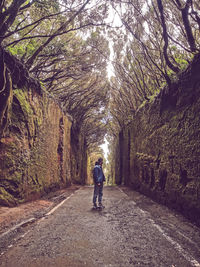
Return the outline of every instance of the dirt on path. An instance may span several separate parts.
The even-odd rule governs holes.
[[[35,218],[37,219],[42,217],[50,210],[64,199],[80,188],[80,186],[74,185],[64,189],[49,193],[50,194],[46,195],[41,199],[24,203],[19,205],[15,207],[6,207],[0,206],[0,235],[15,226],[22,223],[22,222],[30,219],[31,218]]]
[[[0,258],[0,266],[8,267],[57,266],[82,267],[82,266],[95,267],[105,266],[118,267],[134,266],[165,267],[181,267],[200,266],[200,229],[189,222],[181,216],[137,193],[133,192],[126,188],[112,187],[104,187],[104,203],[106,208],[101,211],[91,210],[93,187],[82,187],[69,197],[63,201],[61,205],[53,210],[46,216],[41,218],[36,222],[23,228],[18,237],[2,251]]]

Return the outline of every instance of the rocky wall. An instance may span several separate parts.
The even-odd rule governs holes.
[[[200,57],[198,54],[187,70],[180,74],[175,82],[170,87],[165,87],[155,99],[150,103],[148,103],[137,111],[132,121],[119,135],[119,153],[115,156],[120,162],[120,168],[116,166],[116,173],[117,181],[128,185],[160,202],[178,210],[191,219],[195,221],[200,225]]]
[[[86,184],[89,185],[93,185],[93,171],[94,165],[92,163],[90,155],[88,155],[87,160],[87,175]]]
[[[5,205],[12,205],[38,197],[51,190],[60,188],[71,184],[71,167],[70,158],[71,148],[70,137],[71,123],[70,118],[63,114],[61,110],[54,100],[47,96],[45,93],[39,94],[33,90],[25,88],[13,90],[13,99],[9,114],[9,121],[7,129],[0,141],[0,204]]]
[[[80,184],[84,185],[86,182],[88,178],[87,171],[88,157],[86,144],[84,136],[80,134],[80,132],[73,129],[73,126],[71,129],[71,170],[72,182],[76,184]]]

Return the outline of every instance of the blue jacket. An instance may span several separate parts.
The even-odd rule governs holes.
[[[93,170],[93,175],[94,183],[103,183],[104,180],[105,182],[105,177],[101,166],[99,165],[95,165],[95,166]]]

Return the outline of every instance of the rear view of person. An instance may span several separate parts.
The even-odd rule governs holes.
[[[104,208],[103,204],[102,206],[103,187],[103,182],[105,181],[105,177],[102,169],[103,159],[101,158],[99,158],[97,162],[96,161],[95,166],[93,170],[94,187],[93,202],[93,208],[96,209],[99,207],[100,208]],[[97,204],[97,197],[98,199],[98,207]]]

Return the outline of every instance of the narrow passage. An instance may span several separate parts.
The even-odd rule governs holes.
[[[0,266],[12,267],[53,266],[67,266],[72,267],[87,266],[91,267],[100,266],[105,266],[126,267],[124,266],[179,267],[200,266],[200,229],[191,224],[181,216],[155,203],[149,199],[137,193],[124,188],[114,187],[104,187],[104,203],[106,207],[103,211],[92,211],[92,199],[93,187],[83,187],[77,191],[61,205],[51,213],[36,223],[26,227],[23,237],[5,252],[0,258]]]

